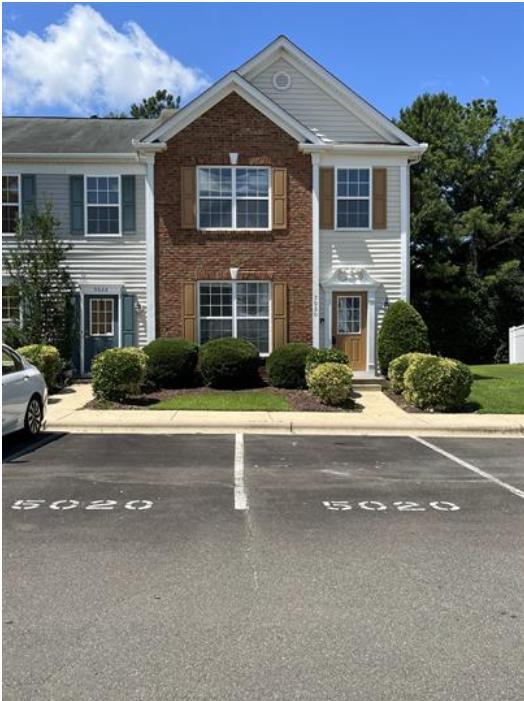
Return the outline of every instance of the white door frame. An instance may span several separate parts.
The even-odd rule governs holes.
[[[122,296],[124,291],[124,287],[123,283],[111,284],[92,282],[94,283],[83,283],[79,285],[80,303],[80,376],[85,377],[85,351],[86,329],[85,306],[85,296],[96,296],[100,297],[109,296],[117,296],[118,300],[118,347],[122,347]]]

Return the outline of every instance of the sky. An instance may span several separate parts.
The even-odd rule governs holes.
[[[524,116],[524,3],[220,3],[3,3],[3,112],[7,114],[90,116],[122,111],[127,112],[130,104],[164,87],[182,98],[182,105],[229,71],[239,66],[280,34],[286,35],[330,71],[391,118],[423,92],[447,91],[465,102],[475,98],[496,98],[500,113],[511,118]]]

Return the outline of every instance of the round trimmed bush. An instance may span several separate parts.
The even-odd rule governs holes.
[[[18,348],[18,352],[40,371],[44,377],[47,385],[50,389],[56,388],[58,384],[58,378],[63,366],[63,363],[57,348],[51,345],[39,344],[32,344],[24,346]]]
[[[349,365],[349,357],[342,351],[335,348],[324,348],[320,349],[314,348],[309,351],[306,359],[305,374],[307,383],[309,372],[315,367],[324,363],[336,363]]]
[[[379,365],[383,375],[387,376],[390,362],[401,355],[412,352],[429,353],[430,349],[427,326],[418,311],[412,306],[406,302],[399,300],[392,304],[387,311],[384,317],[378,338],[377,348]]]
[[[421,353],[406,353],[391,361],[388,370],[388,378],[390,382],[390,388],[396,393],[401,395],[404,390],[404,379],[405,373],[410,363],[416,358],[425,355]]]
[[[97,355],[94,359],[91,367],[94,393],[97,398],[110,401],[121,402],[131,395],[138,394],[141,390],[141,386],[144,381],[147,363],[147,356],[144,351],[133,347],[127,348],[116,348],[108,349]]]
[[[258,366],[259,356],[256,347],[246,340],[234,338],[221,338],[208,341],[200,348],[200,370],[205,383],[213,387],[222,388],[248,386],[256,384],[258,380]]]
[[[429,355],[420,355],[409,363],[404,376],[404,398],[409,402],[420,408],[446,411],[463,405],[469,395],[473,380],[473,376],[469,368],[463,363],[457,360]]]
[[[266,363],[266,367],[268,379],[271,385],[278,387],[292,389],[306,388],[305,369],[307,357],[312,348],[308,344],[302,343],[290,343],[274,350],[270,355]]]
[[[319,398],[322,403],[334,406],[342,406],[348,403],[351,397],[352,389],[352,382],[353,374],[351,369],[348,365],[335,362],[327,362],[318,365],[311,369],[308,375],[308,388],[313,395]]]
[[[148,358],[146,379],[158,386],[168,388],[189,386],[193,385],[198,358],[198,348],[196,344],[180,338],[159,338],[146,345],[143,349]]]

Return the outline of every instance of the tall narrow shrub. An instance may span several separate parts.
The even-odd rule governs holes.
[[[427,326],[418,311],[407,302],[399,300],[392,304],[385,314],[378,338],[378,358],[380,369],[383,375],[387,377],[388,367],[392,360],[406,353],[416,352],[429,353],[430,349]]]

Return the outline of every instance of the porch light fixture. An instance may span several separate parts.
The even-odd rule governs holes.
[[[230,271],[230,276],[232,280],[236,280],[238,276],[239,270],[239,268],[237,267],[232,267],[228,270]]]
[[[383,303],[383,308],[386,312],[387,311],[390,305],[389,300],[390,299],[386,296]]]
[[[230,165],[237,165],[238,159],[238,153],[229,152],[229,157]]]

